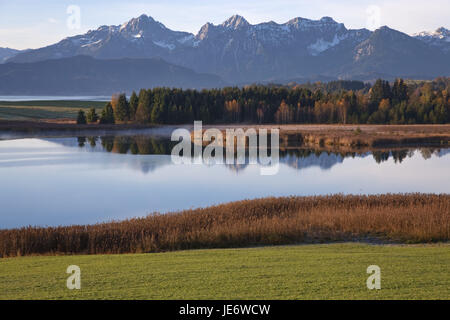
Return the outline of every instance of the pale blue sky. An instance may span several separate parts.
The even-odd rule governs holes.
[[[253,24],[272,20],[279,23],[283,23],[294,17],[301,17],[313,19],[329,16],[351,28],[359,28],[368,27],[373,29],[374,24],[367,13],[368,7],[375,6],[380,14],[375,24],[386,25],[409,34],[426,30],[434,30],[442,26],[449,28],[450,8],[450,0],[392,0],[388,1],[370,0],[255,0],[251,1],[239,0],[209,0],[205,1],[197,0],[144,1],[92,0],[0,0],[0,47],[10,47],[19,49],[40,47],[54,43],[65,37],[86,32],[101,25],[118,25],[143,13],[148,14],[171,29],[196,33],[204,23],[209,22],[216,24],[221,23],[233,14],[240,14]],[[68,16],[67,9],[71,5],[77,5],[80,9],[80,29],[70,29],[67,25]]]

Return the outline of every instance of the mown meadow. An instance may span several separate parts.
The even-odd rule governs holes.
[[[255,248],[194,250],[160,253],[107,255],[39,256],[0,259],[0,299],[450,299],[450,274],[447,269],[450,262],[450,248],[449,244],[405,245],[377,245],[346,243],[334,244],[279,246]],[[69,265],[78,265],[81,271],[81,290],[69,290],[66,286],[67,275],[66,270]],[[369,290],[366,285],[368,265],[378,265],[381,270],[381,290]]]

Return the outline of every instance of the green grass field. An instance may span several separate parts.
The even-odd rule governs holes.
[[[76,119],[78,110],[82,109],[86,112],[92,107],[96,108],[97,113],[100,114],[102,109],[107,102],[95,101],[82,101],[62,100],[60,101],[18,101],[12,102],[4,101],[0,101],[0,119],[13,120],[53,119],[70,118]]]
[[[0,299],[7,299],[450,299],[450,244],[405,246],[353,244],[346,244],[309,245],[235,249],[195,250],[164,253],[117,255],[43,256],[0,259]],[[66,288],[66,268],[73,263],[81,268],[81,290],[70,290]],[[381,268],[381,290],[368,290],[366,284],[368,266],[374,264]]]

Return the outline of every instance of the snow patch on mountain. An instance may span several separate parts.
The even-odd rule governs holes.
[[[153,41],[154,44],[163,48],[166,48],[170,50],[174,50],[176,47],[175,45],[162,41]]]
[[[193,41],[194,37],[195,36],[191,34],[189,35],[188,35],[177,40],[178,42],[182,44],[191,43]]]
[[[81,45],[81,47],[88,47],[93,45],[98,44],[102,42],[102,39],[100,39],[100,40],[88,43]]]
[[[330,48],[335,46],[341,42],[341,40],[345,39],[346,37],[345,35],[341,37],[339,37],[336,33],[331,41],[327,41],[321,38],[320,38],[315,42],[307,47],[310,54],[314,56],[316,56],[322,52]]]

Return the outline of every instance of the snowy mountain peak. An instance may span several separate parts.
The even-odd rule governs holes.
[[[446,27],[441,27],[433,31],[425,31],[418,33],[414,34],[413,36],[417,38],[428,38],[441,39],[446,41],[450,41],[450,30],[445,28]]]
[[[445,28],[446,27],[441,27],[439,28],[435,31],[436,33],[445,35],[449,36],[450,32],[450,30]]]
[[[444,51],[445,52],[450,52],[450,30],[444,27],[440,27],[434,31],[425,31],[414,34],[413,35],[415,38],[423,41],[430,45],[438,48]]]
[[[239,15],[235,14],[237,15],[234,15],[221,24],[221,26],[226,27],[224,28],[236,29],[248,26],[250,25],[247,20],[243,17]]]

